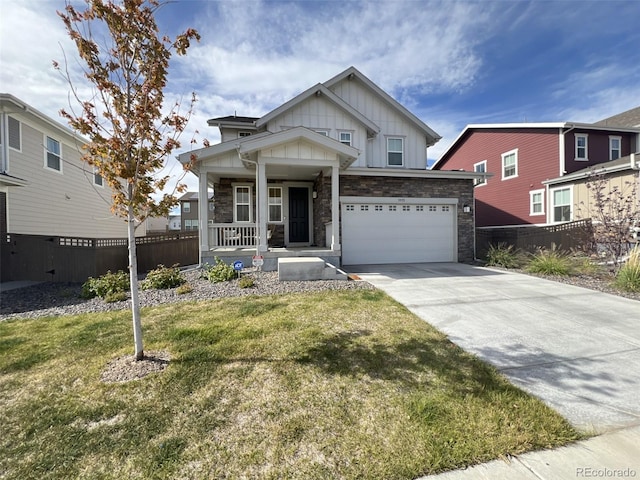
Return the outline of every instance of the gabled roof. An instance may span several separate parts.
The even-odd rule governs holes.
[[[414,126],[423,131],[425,135],[432,140],[427,142],[427,146],[431,146],[441,139],[442,137],[435,132],[422,121],[402,105],[355,68],[352,66],[324,83],[328,89],[344,80],[352,80],[356,78],[364,84],[371,90],[383,99],[390,106],[408,119]]]
[[[255,129],[255,123],[258,119],[258,117],[251,117],[241,116],[231,115],[233,116],[228,116],[213,118],[206,121],[209,126],[219,126],[235,127],[251,129]]]
[[[265,125],[271,120],[313,96],[322,96],[349,114],[365,126],[371,136],[377,135],[381,129],[373,122],[367,118],[335,94],[322,84],[318,83],[272,111],[268,113],[256,121],[256,127],[259,128]]]
[[[604,119],[597,122],[593,125],[608,126],[635,127],[640,127],[640,106],[639,106],[626,111]]]

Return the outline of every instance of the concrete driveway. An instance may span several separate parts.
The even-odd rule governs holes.
[[[543,400],[581,430],[599,433],[627,426],[640,424],[640,302],[521,274],[455,263],[430,264],[349,266],[346,270],[375,285],[423,319],[447,334],[452,341],[494,365],[515,384]]]

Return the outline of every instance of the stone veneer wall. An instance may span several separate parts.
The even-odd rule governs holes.
[[[345,175],[340,177],[340,196],[389,197],[424,198],[458,198],[457,214],[458,228],[458,262],[472,262],[474,258],[474,230],[473,213],[464,213],[462,208],[465,204],[473,207],[473,179],[406,178],[398,177],[356,176]]]
[[[321,171],[314,184],[313,189],[317,193],[317,197],[313,201],[313,225],[315,245],[319,247],[329,247],[326,244],[326,230],[325,223],[331,222],[332,218],[331,211],[331,176],[325,176]]]

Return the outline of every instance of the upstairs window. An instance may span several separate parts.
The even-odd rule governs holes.
[[[403,166],[403,138],[387,138],[387,166]]]
[[[94,185],[99,186],[104,186],[104,183],[103,178],[97,170],[98,169],[94,169],[94,175],[93,173],[94,181]]]
[[[621,136],[609,136],[609,160],[615,160],[621,157]]]
[[[325,136],[329,137],[329,131],[325,129],[315,129],[314,131],[319,134]]]
[[[7,115],[8,123],[8,146],[13,149],[20,151],[21,149],[21,126],[19,121]],[[0,127],[0,144],[3,144],[5,142],[4,135],[4,129]]]
[[[588,134],[575,134],[575,160],[582,161],[588,161]]]
[[[251,222],[251,186],[234,186],[234,222]]]
[[[268,222],[282,222],[282,187],[268,187]]]
[[[183,212],[184,213],[190,213],[191,209],[190,206],[191,208],[190,202],[183,202],[182,206]]]
[[[351,146],[352,144],[352,136],[351,132],[340,132],[339,135],[339,141],[344,144]]]
[[[516,149],[502,154],[502,180],[506,179],[516,177],[518,172],[517,171],[518,150]]]
[[[61,172],[62,171],[61,152],[60,142],[47,136],[46,138],[45,165],[47,168]]]
[[[240,138],[250,136],[251,134],[251,132],[247,131],[239,131],[238,133],[238,137]]]
[[[486,173],[487,169],[486,168],[487,161],[486,163],[486,160],[474,164],[474,172],[481,173]],[[474,185],[483,185],[487,182],[486,178],[479,178],[474,180]]]

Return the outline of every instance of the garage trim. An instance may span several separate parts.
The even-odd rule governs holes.
[[[454,198],[428,198],[424,197],[420,198],[410,197],[371,197],[349,196],[340,196],[340,203],[347,203],[372,204],[374,203],[383,204],[396,204],[401,203],[423,205],[431,205],[435,204],[442,205],[458,205],[458,199]]]

